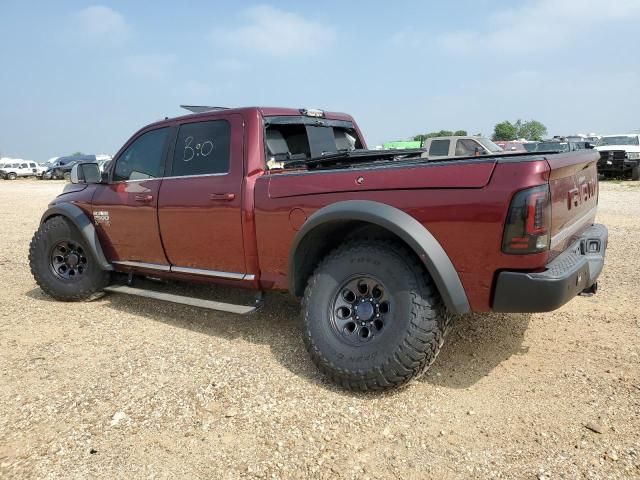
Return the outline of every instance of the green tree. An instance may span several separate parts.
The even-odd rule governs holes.
[[[495,125],[492,139],[495,140],[509,141],[521,138],[534,141],[540,141],[547,133],[547,129],[544,124],[536,120],[523,121],[519,118],[514,124],[506,120]]]
[[[494,132],[492,138],[495,141],[508,141],[515,140],[518,136],[518,126],[506,120],[499,123],[494,126]]]
[[[539,141],[543,139],[543,137],[547,135],[547,129],[545,125],[540,122],[536,120],[532,120],[523,122],[521,125],[518,132],[518,138],[523,138],[534,141]]]

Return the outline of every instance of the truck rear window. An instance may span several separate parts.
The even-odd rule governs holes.
[[[362,149],[363,145],[356,131],[351,122],[303,117],[265,117],[265,148],[268,168],[282,168],[290,164],[299,165],[308,159],[321,157],[328,154]]]

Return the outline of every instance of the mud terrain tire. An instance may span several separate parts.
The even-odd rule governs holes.
[[[391,241],[371,240],[354,240],[339,247],[326,256],[317,267],[306,288],[303,300],[304,343],[313,361],[322,372],[335,382],[348,389],[361,391],[389,389],[403,385],[423,374],[434,361],[442,345],[449,318],[434,284],[418,258],[405,247]]]
[[[29,261],[32,274],[37,283],[43,291],[57,300],[66,301],[75,301],[90,300],[100,295],[103,288],[109,284],[110,273],[101,269],[78,229],[62,216],[55,216],[44,222],[35,233],[30,244],[29,253]]]

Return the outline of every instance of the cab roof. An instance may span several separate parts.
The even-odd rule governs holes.
[[[151,126],[159,126],[185,120],[202,119],[214,118],[218,116],[237,113],[244,115],[260,115],[264,117],[273,116],[304,116],[303,109],[276,107],[267,107],[254,106],[250,107],[226,108],[217,108],[196,113],[192,113],[164,119],[150,124],[144,127],[145,129]],[[339,112],[335,112],[323,111],[325,119],[336,120],[353,121],[353,117],[345,113]]]

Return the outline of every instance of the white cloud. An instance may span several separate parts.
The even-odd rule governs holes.
[[[169,74],[176,61],[176,56],[173,54],[142,54],[138,55],[130,55],[124,58],[125,66],[129,72],[142,78],[151,80],[161,78]]]
[[[616,21],[640,19],[640,0],[535,0],[521,7],[508,9],[493,14],[488,20],[489,28],[484,30],[451,32],[441,35],[438,39],[439,44],[449,50],[457,52],[474,52],[478,51],[523,54],[538,51],[553,50],[575,42],[581,37],[587,36],[594,28],[608,28],[614,30]]]
[[[259,5],[245,10],[242,15],[246,23],[235,28],[214,31],[211,36],[214,42],[220,42],[246,50],[278,57],[301,55],[305,55],[318,52],[330,45],[335,39],[335,34],[332,28],[319,22],[308,20],[295,13],[285,11],[266,5]]]
[[[125,40],[131,35],[131,29],[123,16],[114,10],[108,7],[100,5],[95,5],[86,8],[76,13],[76,17],[78,25],[81,31],[88,36],[117,43]]]

